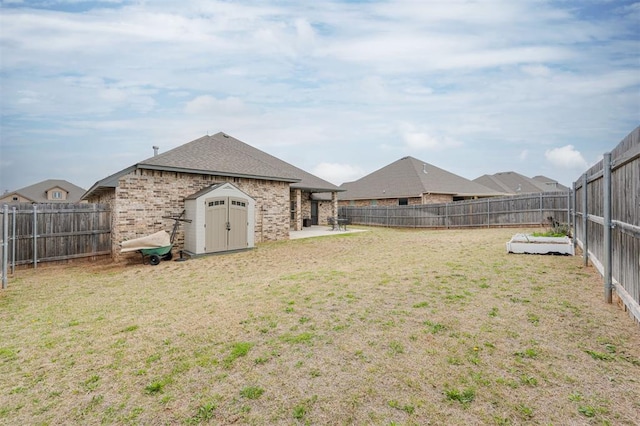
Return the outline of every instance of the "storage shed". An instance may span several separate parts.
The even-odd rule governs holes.
[[[185,251],[190,254],[202,254],[244,249],[254,247],[255,200],[229,182],[212,185],[185,198],[185,218],[190,219],[192,223],[185,223]]]

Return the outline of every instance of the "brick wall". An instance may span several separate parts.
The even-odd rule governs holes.
[[[422,204],[431,204],[448,203],[453,202],[453,195],[447,194],[423,194],[423,200]]]
[[[423,194],[423,197],[414,197],[408,198],[408,205],[436,204],[453,202],[453,196],[446,194]],[[348,206],[365,207],[372,206],[371,200],[355,200],[355,204],[348,200],[342,200],[338,202],[340,206]],[[376,206],[399,206],[399,198],[389,198],[387,199],[380,199],[376,200]]]
[[[289,184],[284,182],[239,178],[233,178],[173,172],[138,169],[118,179],[118,186],[115,190],[88,200],[92,202],[106,202],[112,205],[112,227],[113,255],[115,259],[119,258],[119,246],[122,241],[151,234],[163,229],[170,232],[174,221],[161,217],[179,215],[184,209],[184,198],[204,188],[217,183],[230,182],[256,200],[255,227],[255,242],[261,242],[288,239],[290,222],[289,217]],[[184,234],[180,227],[173,245],[178,250],[184,247]]]

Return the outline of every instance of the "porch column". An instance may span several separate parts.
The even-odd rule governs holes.
[[[338,196],[336,191],[332,192],[332,216],[337,219],[338,217]]]
[[[302,190],[300,189],[296,189],[295,192],[296,202],[295,217],[294,230],[298,231],[302,229]]]

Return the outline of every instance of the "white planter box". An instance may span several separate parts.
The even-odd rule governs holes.
[[[508,253],[529,254],[553,254],[574,255],[575,253],[573,244],[570,238],[566,236],[562,237],[536,237],[525,234],[515,234],[509,242],[506,243]]]

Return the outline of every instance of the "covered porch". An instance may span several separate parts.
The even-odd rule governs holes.
[[[308,227],[321,225],[323,226],[328,225],[328,217],[338,218],[338,191],[327,192],[326,189],[322,190],[318,190],[299,188],[292,188],[290,192],[290,227],[291,231],[299,231]]]

